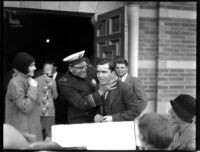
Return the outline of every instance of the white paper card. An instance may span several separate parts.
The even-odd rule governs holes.
[[[134,150],[136,149],[135,138],[136,140],[135,133],[134,122],[132,121],[128,121],[124,122],[118,122],[96,123],[75,124],[63,125],[56,125],[52,126],[52,140],[56,142],[62,146],[63,147],[80,147],[84,146],[87,147],[87,150]]]

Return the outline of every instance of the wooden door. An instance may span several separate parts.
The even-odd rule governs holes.
[[[127,7],[125,6],[123,7],[122,7],[106,13],[98,15],[98,18],[97,23],[95,27],[95,56],[96,58],[101,57],[106,58],[110,58],[114,60],[117,56],[125,57],[128,50],[127,51],[128,45],[127,25]]]

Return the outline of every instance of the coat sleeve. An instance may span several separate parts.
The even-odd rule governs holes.
[[[82,111],[86,111],[92,108],[102,104],[102,100],[100,95],[98,91],[96,91],[86,96],[81,96],[81,95],[74,87],[69,84],[67,84],[61,79],[58,83],[61,93],[61,94],[64,98],[64,99],[68,101],[69,103],[70,104],[74,106],[78,109]]]
[[[133,83],[132,87],[133,85],[133,90],[136,96],[137,100],[137,101],[139,105],[140,112],[142,112],[146,107],[148,103],[146,93],[142,85],[142,83],[139,79],[135,78],[133,78]]]
[[[58,97],[57,88],[55,80],[52,80],[52,87],[51,87],[53,98],[56,99]]]
[[[31,86],[27,89],[29,90],[25,90],[25,88],[24,84],[18,81],[15,81],[15,82],[11,84],[11,94],[14,96],[12,96],[15,103],[18,109],[19,108],[22,112],[27,113],[31,112],[34,108],[37,101],[38,89],[39,88]]]
[[[124,103],[126,106],[126,110],[122,112],[118,112],[118,113],[112,115],[113,119],[113,121],[131,121],[135,119],[135,118],[139,116],[140,113],[139,106],[137,103],[137,101],[136,97],[131,88],[131,87],[126,84],[124,84],[121,89],[121,93],[122,99]]]

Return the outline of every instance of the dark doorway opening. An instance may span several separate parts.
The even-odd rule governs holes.
[[[66,64],[61,60],[65,57],[71,54],[82,50],[86,50],[85,56],[92,60],[93,57],[94,43],[94,28],[91,21],[93,14],[89,13],[68,12],[60,11],[40,10],[36,9],[18,8],[11,8],[5,7],[3,11],[4,13],[4,29],[4,39],[3,54],[4,72],[6,72],[12,68],[12,61],[17,52],[25,51],[33,55],[36,60],[36,65],[37,69],[41,69],[43,64],[45,60],[54,60],[57,64],[59,72],[65,73],[67,69]]]

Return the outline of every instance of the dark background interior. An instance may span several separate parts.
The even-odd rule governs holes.
[[[13,8],[4,8],[3,29],[4,34],[3,37],[3,49],[4,71],[5,73],[12,68],[12,61],[17,52],[25,51],[33,55],[36,60],[36,64],[37,70],[41,69],[43,64],[45,60],[54,60],[57,64],[59,72],[65,73],[67,69],[66,63],[62,61],[63,58],[73,53],[78,52],[82,50],[86,50],[85,56],[91,59],[93,58],[94,42],[94,28],[91,21],[93,14],[89,13],[68,12],[56,11],[39,10],[35,9]],[[12,20],[17,20],[21,23],[12,23],[9,18],[12,18]],[[50,43],[46,43],[46,38],[50,38]]]

